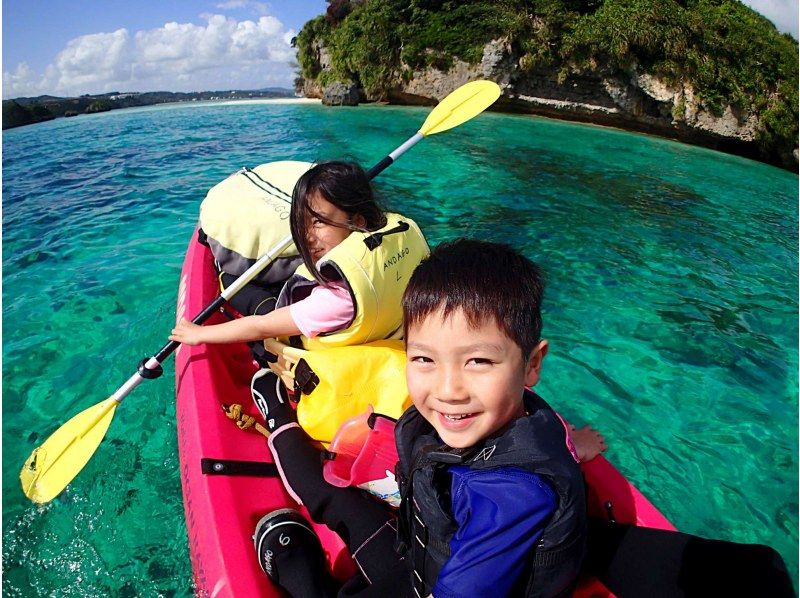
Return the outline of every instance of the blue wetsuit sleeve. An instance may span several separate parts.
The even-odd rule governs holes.
[[[554,490],[535,473],[512,467],[487,470],[474,470],[461,466],[449,468],[452,475],[451,491],[453,515],[458,527],[450,543],[451,555],[442,568],[432,593],[435,598],[455,598],[467,596],[507,596],[528,562],[532,550],[540,538],[547,522],[555,511],[557,499]]]

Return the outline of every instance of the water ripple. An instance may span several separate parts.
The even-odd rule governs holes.
[[[538,390],[572,421],[593,423],[608,436],[612,460],[684,531],[775,546],[797,570],[798,176],[762,164],[646,136],[537,118],[487,113],[449,133],[426,140],[374,182],[386,204],[418,220],[432,244],[463,235],[511,243],[542,264],[549,278],[543,315],[551,349]],[[181,259],[207,189],[239,168],[279,159],[318,160],[347,157],[371,166],[417,129],[427,109],[390,107],[338,111],[308,105],[228,105],[119,111],[9,130],[3,133],[3,500],[3,595],[190,595],[190,571],[178,477],[170,365],[164,378],[145,384],[125,403],[95,457],[62,497],[43,509],[26,503],[18,488],[18,468],[33,447],[72,414],[101,400],[128,378],[141,358],[162,346],[172,322]]]

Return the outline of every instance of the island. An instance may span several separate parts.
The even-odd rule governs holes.
[[[499,83],[504,93],[492,109],[581,121],[649,133],[748,157],[798,171],[798,42],[738,0],[475,0],[330,0],[326,13],[307,22],[293,41],[297,48],[300,76],[295,83],[298,91],[333,106],[379,101],[404,104],[434,104],[466,81],[484,78]]]
[[[76,97],[59,97],[47,95],[3,100],[2,129],[6,129],[49,120],[59,117],[67,117],[107,111],[117,109],[177,102],[237,100],[263,98],[279,98],[296,97],[293,90],[282,88],[267,88],[258,90],[236,90],[189,92],[184,93],[163,91],[147,92],[112,92],[96,95],[87,94]]]

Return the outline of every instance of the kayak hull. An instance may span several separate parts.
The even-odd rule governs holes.
[[[249,382],[257,367],[246,344],[181,346],[176,353],[176,402],[178,446],[187,531],[196,593],[201,596],[282,596],[258,567],[252,540],[255,525],[264,514],[280,508],[299,508],[309,520],[308,513],[295,502],[284,489],[280,478],[204,474],[201,468],[201,459],[271,463],[272,459],[264,437],[252,430],[242,431],[224,413],[220,405],[238,403],[249,413],[259,417],[250,397]],[[588,488],[588,509],[591,516],[611,518],[620,523],[670,530],[675,529],[662,513],[603,456],[582,465]],[[212,253],[198,241],[195,233],[189,245],[182,271],[178,295],[177,318],[192,318],[218,296],[219,290]],[[335,576],[343,580],[355,573],[355,567],[339,537],[323,525],[313,524],[326,550],[328,563]],[[588,579],[581,582],[574,596],[600,598],[614,596],[598,580]],[[227,318],[218,312],[207,323],[220,323]]]
[[[186,524],[196,593],[203,596],[281,596],[258,566],[252,540],[255,525],[264,514],[280,508],[300,508],[284,489],[280,478],[204,474],[201,468],[201,459],[227,460],[250,462],[273,462],[265,438],[252,430],[242,431],[223,413],[222,404],[240,403],[246,412],[258,415],[250,397],[249,382],[257,368],[245,344],[181,346],[176,353],[176,401],[178,445]],[[220,294],[210,249],[198,242],[194,234],[187,252],[180,280],[177,317],[191,319]],[[314,525],[328,553],[329,564],[336,575],[343,578],[354,573],[354,566],[341,540],[324,526]],[[221,323],[226,318],[220,313],[213,316],[207,323]]]

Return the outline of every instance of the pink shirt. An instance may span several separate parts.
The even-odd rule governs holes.
[[[329,287],[320,285],[313,288],[310,295],[306,298],[289,306],[291,317],[303,335],[307,337],[314,337],[324,332],[331,332],[341,330],[351,323],[354,316],[354,307],[352,298],[346,287],[340,283],[332,283]]]

